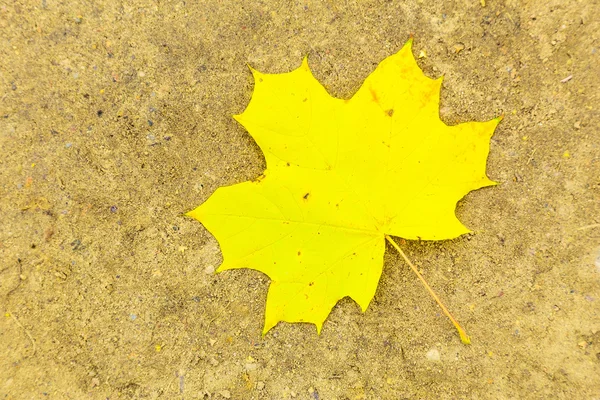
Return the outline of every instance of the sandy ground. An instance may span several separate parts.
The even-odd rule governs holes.
[[[10,0],[0,2],[0,396],[6,399],[592,399],[600,399],[600,2],[596,0],[504,1],[358,1],[100,1]],[[404,244],[407,252],[473,338],[472,346],[462,345],[450,324],[391,246],[386,251],[384,272],[375,298],[364,315],[350,299],[339,302],[326,322],[321,337],[310,324],[280,324],[263,339],[261,333],[268,280],[258,272],[244,270],[213,274],[221,259],[218,244],[199,222],[183,217],[219,187],[258,177],[265,166],[263,156],[249,135],[230,116],[245,109],[254,87],[246,62],[265,72],[285,72],[297,67],[306,53],[315,76],[337,97],[350,97],[380,60],[397,51],[413,32],[415,53],[427,52],[418,62],[430,77],[445,76],[440,116],[449,124],[506,115],[493,137],[488,166],[489,176],[503,184],[470,193],[458,207],[459,218],[476,233],[452,241]]]

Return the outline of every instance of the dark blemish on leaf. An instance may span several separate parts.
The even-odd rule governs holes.
[[[297,254],[299,256],[301,256],[301,251],[298,251]]]
[[[288,162],[287,161],[286,166],[290,167],[288,166],[290,166],[292,165]]]
[[[310,282],[309,285],[309,286],[313,286],[314,284],[314,282]]]
[[[305,98],[304,97],[303,102],[305,102],[309,99]]]
[[[308,199],[310,195],[310,193],[306,193],[303,197],[304,200],[308,200]]]
[[[259,78],[259,82],[263,82],[263,78]]]
[[[378,103],[379,103],[379,100],[376,91],[371,88],[369,89],[372,97],[373,102]]]
[[[392,117],[394,113],[394,110],[392,109],[390,109],[386,111],[386,114],[390,117]]]

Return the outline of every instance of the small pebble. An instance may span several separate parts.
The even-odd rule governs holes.
[[[573,75],[570,75],[560,81],[561,83],[565,83],[569,81],[573,78]]]
[[[258,364],[254,363],[246,363],[245,366],[246,371],[253,371],[257,369],[258,368]]]
[[[426,354],[426,358],[430,361],[435,362],[439,362],[441,359],[439,350],[435,349],[437,348],[431,348]]]
[[[204,270],[205,274],[213,274],[215,270],[215,267],[212,265],[207,265]]]
[[[115,213],[117,212],[118,208],[114,205],[110,207],[110,212]]]
[[[231,398],[231,394],[230,391],[226,390],[223,390],[218,393],[222,396],[222,397],[226,399],[230,399]]]
[[[265,388],[265,383],[261,381],[257,382],[257,388],[260,392],[261,391]]]

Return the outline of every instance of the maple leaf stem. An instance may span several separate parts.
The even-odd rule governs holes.
[[[417,276],[445,314],[451,321],[457,330],[459,334],[462,343],[466,344],[470,344],[471,342],[470,338],[464,330],[441,301],[437,295],[430,286],[425,279],[394,240],[388,235],[384,236],[400,254],[413,271]]]

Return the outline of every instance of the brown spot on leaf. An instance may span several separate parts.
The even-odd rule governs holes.
[[[309,286],[313,286],[314,284],[314,282],[310,282],[309,285]]]
[[[386,114],[390,117],[392,117],[394,113],[394,110],[392,109],[390,109],[386,111]]]
[[[303,197],[304,200],[308,200],[308,199],[310,195],[310,193],[306,193]]]
[[[372,97],[373,102],[378,103],[379,103],[379,99],[377,94],[374,89],[371,88],[369,89]]]

